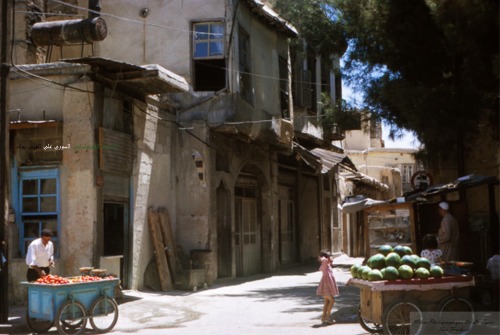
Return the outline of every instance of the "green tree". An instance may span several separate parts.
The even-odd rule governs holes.
[[[469,142],[487,127],[498,145],[499,107],[498,102],[499,84],[499,0],[276,0],[276,9],[299,28],[299,33],[314,45],[322,47],[332,45],[338,31],[348,40],[349,47],[344,57],[343,80],[363,94],[366,105],[362,107],[392,125],[390,136],[395,137],[401,134],[401,128],[413,131],[425,148],[420,157],[454,160],[458,162],[458,174],[464,173],[463,157]]]
[[[398,129],[404,128],[414,131],[428,153],[437,159],[450,155],[459,162],[458,173],[464,173],[460,159],[467,141],[479,134],[484,126],[495,127],[498,134],[498,77],[499,28],[498,24],[499,4],[497,0],[332,0],[328,2],[338,10],[351,46],[346,54],[346,64],[344,70],[348,82],[356,85],[364,94],[366,103],[371,110],[392,125],[392,136],[398,136]]]
[[[274,0],[273,2],[276,9],[280,14],[292,23],[298,30],[301,38],[305,39],[309,47],[317,53],[328,56],[333,53],[343,54],[347,48],[347,40],[343,25],[337,18],[337,12],[327,1],[321,0]],[[300,41],[295,42],[300,44]]]

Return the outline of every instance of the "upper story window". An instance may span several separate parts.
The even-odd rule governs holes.
[[[283,119],[284,118],[290,118],[289,104],[288,83],[289,85],[288,78],[288,62],[285,57],[279,56],[279,67],[280,89],[280,106]]]
[[[239,27],[239,41],[238,45],[239,49],[239,69],[240,73],[239,80],[240,96],[246,101],[251,104],[253,103],[253,93],[251,71],[250,48],[250,37],[242,27]]]
[[[382,125],[380,121],[381,120],[371,120],[370,123],[370,138],[378,139],[382,138]]]
[[[413,164],[401,164],[402,183],[409,183],[411,182],[411,178],[414,172],[414,168]]]
[[[195,91],[217,91],[226,87],[226,79],[225,38],[225,26],[223,22],[218,21],[212,22],[198,22],[193,24],[192,45],[193,73],[193,82]]]

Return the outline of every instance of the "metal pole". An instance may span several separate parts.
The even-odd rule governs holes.
[[[7,190],[7,162],[8,158],[7,137],[7,132],[8,128],[7,121],[7,80],[9,69],[7,62],[8,48],[8,3],[11,1],[3,0],[1,8],[1,27],[0,64],[1,69],[0,78],[0,249],[7,259],[0,273],[0,323],[8,323],[8,268],[9,266],[7,250],[8,250],[5,239],[6,212],[5,210],[6,198],[5,193]],[[0,262],[2,261],[0,256]]]

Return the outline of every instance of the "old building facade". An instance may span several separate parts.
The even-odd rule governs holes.
[[[57,256],[55,272],[62,275],[75,275],[81,266],[115,267],[124,287],[142,289],[147,266],[154,257],[148,222],[148,209],[166,208],[177,246],[187,258],[192,250],[204,250],[210,253],[211,272],[209,280],[275,271],[289,265],[315,259],[320,248],[341,252],[343,232],[338,209],[339,195],[338,175],[340,166],[356,169],[342,151],[326,141],[317,122],[308,116],[295,123],[290,39],[298,36],[296,29],[259,0],[232,1],[225,0],[165,2],[108,0],[104,1],[16,1],[13,62],[10,78],[10,125],[9,246],[11,261],[10,285],[15,299],[22,299],[22,291],[17,283],[25,279],[24,257],[27,245],[45,228],[53,229]],[[340,83],[333,75],[326,90]],[[328,59],[327,73],[335,65]]]

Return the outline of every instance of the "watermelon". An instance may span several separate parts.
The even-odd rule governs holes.
[[[393,252],[397,253],[400,257],[402,257],[406,255],[407,255],[407,251],[404,246],[398,245],[393,248]]]
[[[355,264],[351,266],[350,271],[353,278],[357,278],[357,271],[360,265],[356,264]]]
[[[367,278],[370,281],[376,281],[383,280],[383,276],[380,270],[376,269],[373,269],[368,273]]]
[[[364,280],[368,280],[368,275],[371,270],[372,270],[369,266],[365,266],[365,267],[362,271],[361,278]]]
[[[444,273],[443,269],[439,266],[437,265],[433,265],[435,266],[431,266],[429,272],[431,277],[435,277],[438,278],[443,277]]]
[[[412,255],[413,253],[412,249],[408,246],[403,246],[403,248],[405,251],[407,255]]]
[[[388,254],[385,259],[386,266],[391,266],[397,268],[401,265],[401,258],[398,253],[392,252]]]
[[[417,267],[421,268],[422,267],[427,269],[428,270],[430,269],[431,265],[430,259],[429,261],[428,259],[421,257],[423,258],[419,258],[419,260],[417,262]]]
[[[385,256],[387,256],[390,252],[394,251],[393,250],[392,246],[388,245],[384,245],[380,246],[378,251]]]
[[[357,274],[356,278],[361,279],[362,279],[362,273],[365,267],[368,267],[364,265],[360,265],[362,266],[359,266],[357,270]]]
[[[389,280],[394,280],[398,279],[399,275],[398,269],[392,266],[389,266],[383,269],[384,270],[383,273],[384,279]]]
[[[421,267],[417,269],[414,274],[416,278],[425,279],[429,278],[430,277],[430,273],[429,270],[423,267]]]
[[[413,257],[409,255],[406,255],[401,258],[401,264],[404,264],[409,266],[413,269],[417,268],[417,262],[414,257]]]
[[[369,258],[367,264],[370,268],[375,269],[379,269],[379,270],[385,267],[386,266],[385,261],[385,257],[383,254],[379,253],[374,255]]]
[[[402,279],[409,279],[413,278],[413,274],[414,275],[412,267],[408,265],[402,264],[398,269],[399,277]]]

